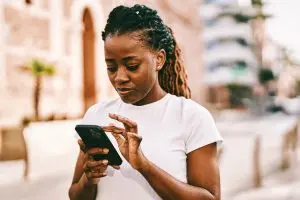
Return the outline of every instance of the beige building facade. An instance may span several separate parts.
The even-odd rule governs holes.
[[[204,98],[201,82],[202,70],[202,56],[201,28],[198,15],[199,1],[193,0],[183,4],[180,0],[171,1],[153,0],[130,0],[126,1],[100,0],[0,0],[0,115],[0,119],[7,118],[19,119],[26,115],[32,115],[32,98],[34,82],[33,77],[20,71],[18,67],[34,58],[38,58],[54,64],[58,70],[55,77],[44,77],[41,96],[41,111],[43,116],[52,113],[66,113],[71,116],[80,115],[90,105],[99,100],[115,98],[116,94],[107,77],[103,49],[103,42],[101,38],[101,32],[104,28],[107,17],[111,9],[118,5],[140,3],[145,4],[157,9],[168,25],[173,28],[177,39],[182,49],[189,76],[189,80],[194,99],[199,102]]]

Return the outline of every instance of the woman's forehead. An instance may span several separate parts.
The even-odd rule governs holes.
[[[105,53],[111,55],[117,54],[118,55],[122,54],[122,55],[135,53],[136,54],[145,53],[145,51],[150,51],[150,49],[145,43],[138,35],[132,33],[130,34],[115,35],[109,36],[107,37],[104,43]]]

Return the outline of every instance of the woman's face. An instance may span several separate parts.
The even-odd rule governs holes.
[[[105,59],[107,66],[107,70],[110,81],[118,93],[122,100],[126,103],[141,105],[147,103],[151,98],[153,88],[157,87],[158,83],[158,67],[162,66],[164,62],[164,51],[155,52],[144,43],[135,33],[128,34],[107,36],[104,44],[105,52]]]

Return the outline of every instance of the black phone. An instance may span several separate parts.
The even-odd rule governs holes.
[[[109,149],[109,153],[107,154],[101,154],[93,156],[94,160],[108,160],[110,165],[120,165],[122,164],[122,160],[120,156],[107,136],[105,132],[100,126],[94,125],[76,125],[75,129],[77,133],[78,133],[82,140],[85,144],[87,149],[94,148],[94,147],[105,148]]]

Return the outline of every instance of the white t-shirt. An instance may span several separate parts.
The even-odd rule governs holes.
[[[91,107],[85,115],[81,123],[103,126],[113,123],[122,127],[123,125],[108,117],[109,112],[121,115],[135,121],[138,125],[138,134],[142,136],[141,149],[144,154],[149,160],[168,173],[180,181],[187,183],[187,175],[186,162],[187,154],[199,148],[211,143],[223,141],[216,127],[213,119],[211,115],[205,108],[191,100],[168,94],[160,100],[150,104],[139,106],[124,103],[121,99],[99,103]],[[115,170],[111,167],[108,167],[107,172],[108,176],[101,179],[98,188],[98,192],[97,199],[104,200],[117,200],[121,199],[140,200],[146,200],[161,199],[151,187],[150,185],[139,172],[133,169],[127,161],[123,158],[118,149],[118,145],[112,135],[108,133],[108,136],[119,153],[123,160],[120,170]]]

